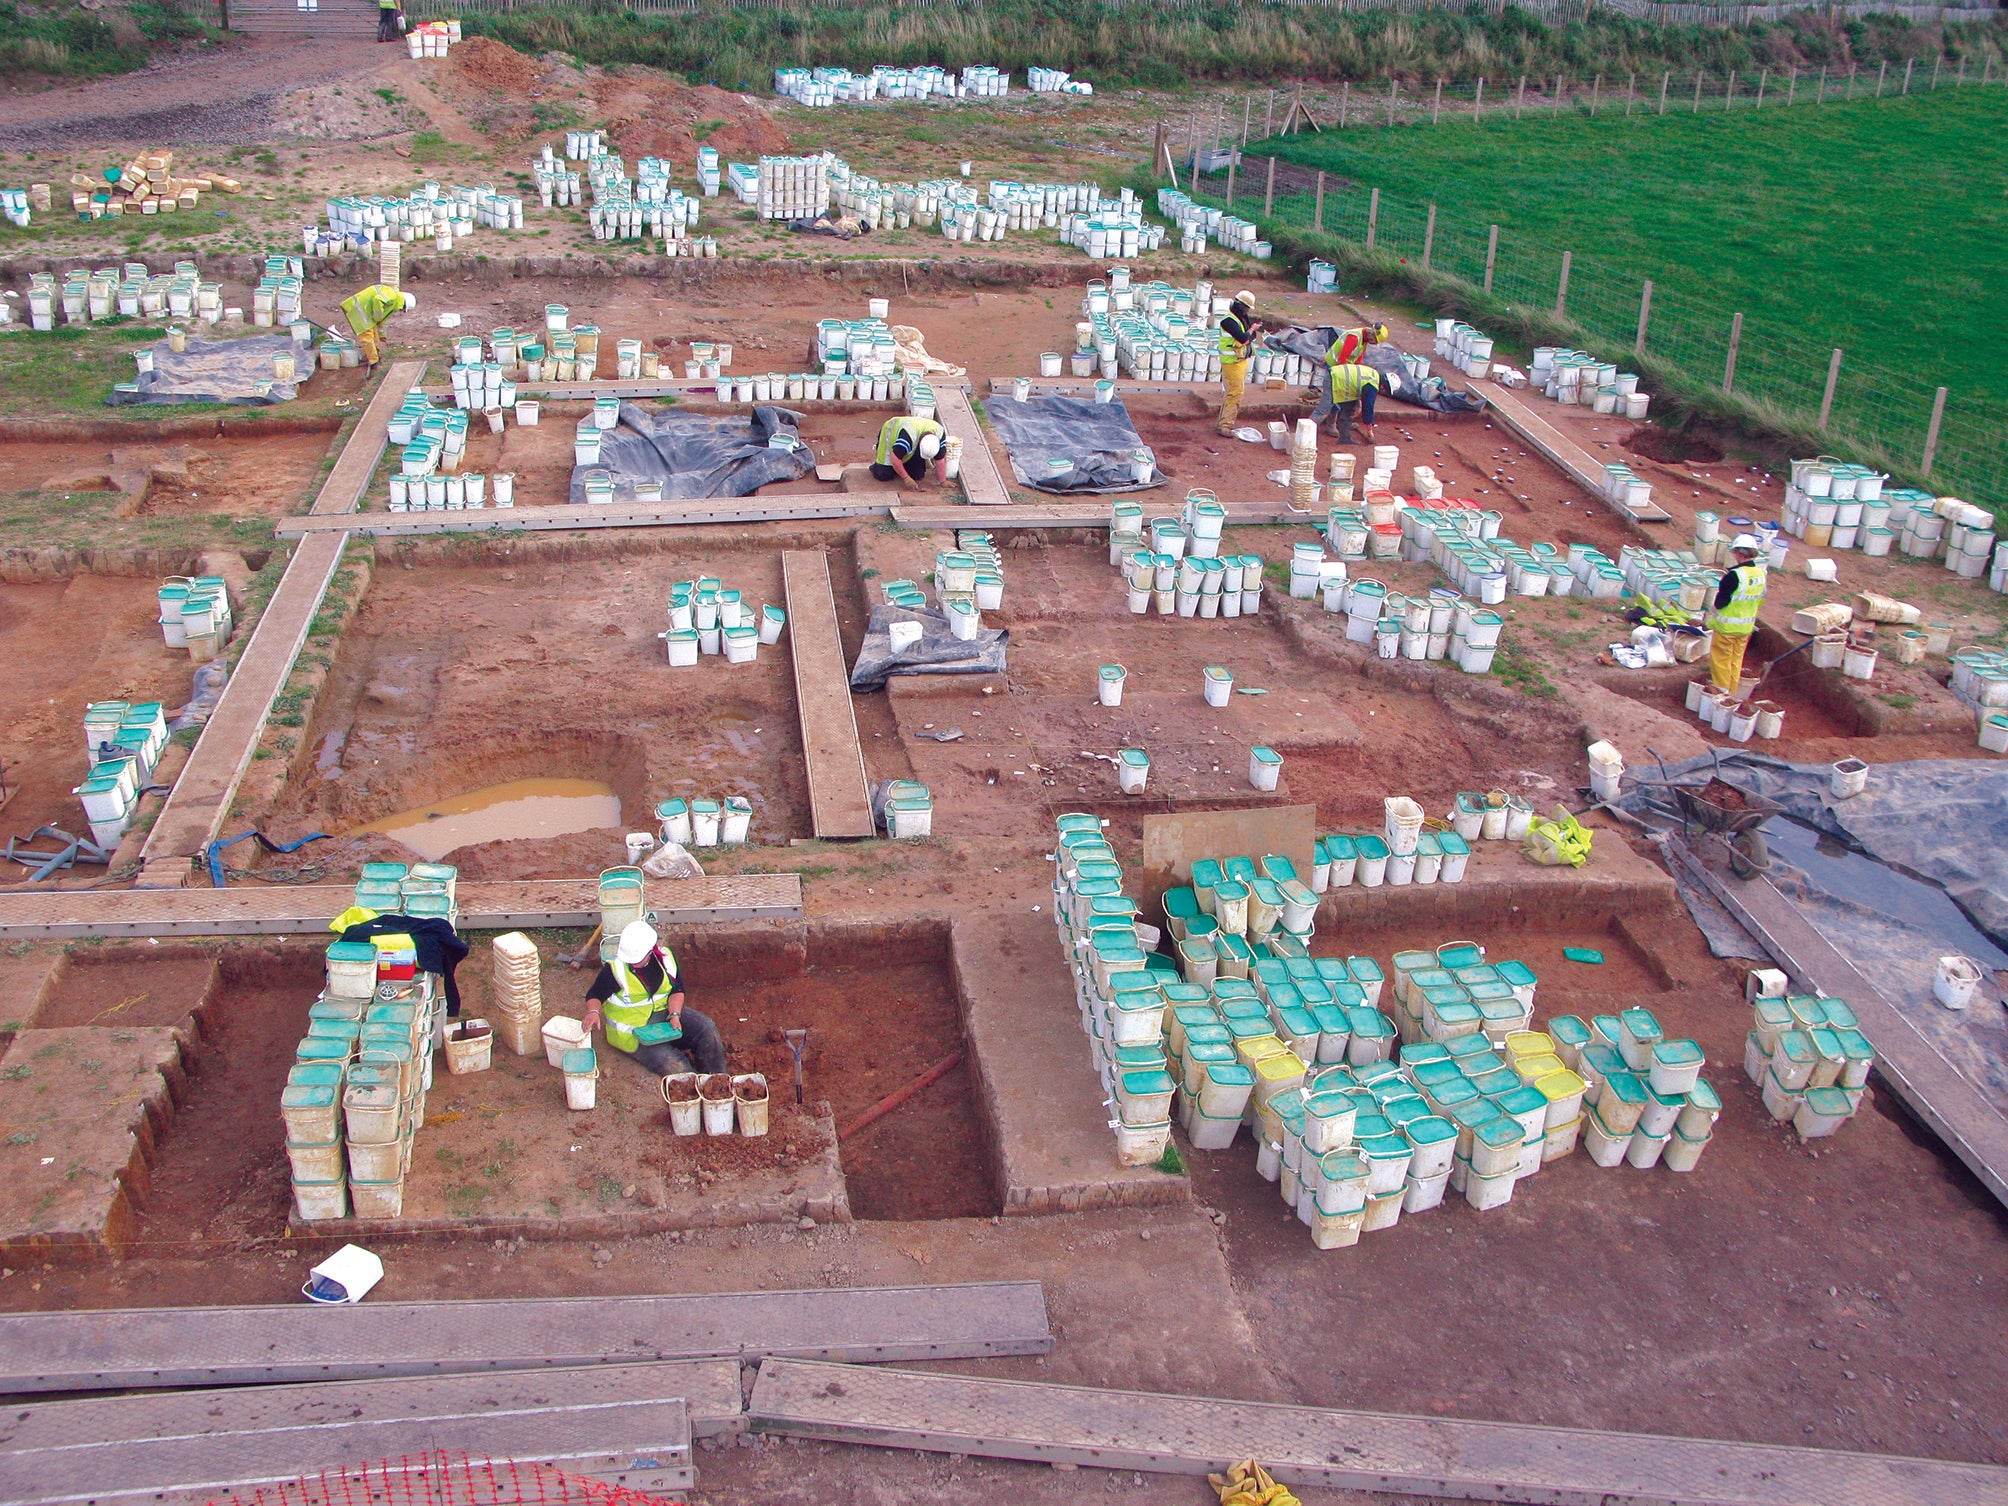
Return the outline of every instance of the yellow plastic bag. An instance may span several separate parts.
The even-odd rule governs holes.
[[[1301,1506],[1297,1499],[1286,1487],[1275,1482],[1265,1469],[1251,1458],[1234,1465],[1225,1475],[1211,1474],[1207,1479],[1219,1495],[1221,1506]]]
[[[1530,826],[1523,852],[1531,861],[1548,866],[1568,866],[1579,868],[1586,864],[1591,854],[1593,833],[1582,826],[1579,820],[1564,807],[1558,804],[1547,819],[1534,821]]]

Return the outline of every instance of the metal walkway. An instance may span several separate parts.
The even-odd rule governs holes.
[[[340,533],[306,541],[297,546],[275,591],[256,624],[219,701],[159,813],[141,851],[140,886],[175,888],[190,879],[193,863],[218,834],[264,729],[273,699],[283,688],[341,560],[346,537]],[[387,442],[388,421],[425,368],[422,360],[392,364],[341,452],[311,510],[318,517],[355,511]]]
[[[1553,1506],[1965,1506],[2008,1502],[2008,1468],[1716,1441],[1333,1410],[770,1359],[762,1364],[748,1412],[752,1430],[885,1446],[1163,1473],[1204,1474],[1253,1455],[1283,1483],[1470,1500],[1549,1503]]]
[[[646,527],[845,519],[886,514],[897,500],[896,492],[847,492],[828,486],[814,493],[785,492],[726,499],[703,499],[653,504],[584,504],[547,507],[409,512],[371,512],[332,518],[299,517],[282,520],[274,528],[280,538],[314,537],[329,533],[398,537],[464,533]]]
[[[960,481],[968,503],[983,506],[1005,505],[1012,502],[1005,475],[989,442],[988,434],[971,405],[969,388],[958,384],[936,384],[935,391],[937,415],[947,434],[962,441]]]
[[[334,1309],[307,1305],[82,1311],[0,1315],[0,1394],[366,1379],[722,1357],[749,1359],[772,1355],[848,1361],[891,1362],[1048,1353],[1053,1345],[1042,1287],[1038,1282],[998,1282],[918,1287],[844,1288],[770,1292],[412,1303],[379,1301]]]
[[[788,630],[812,812],[813,833],[817,838],[863,838],[875,835],[869,789],[836,614],[827,553],[785,550],[782,557],[788,617]]]
[[[739,1428],[740,1386],[736,1360],[689,1364],[612,1366],[500,1376],[474,1375],[171,1393],[14,1406],[0,1423],[0,1498],[15,1506],[89,1506],[118,1502],[205,1501],[374,1461],[446,1450],[501,1460],[535,1461],[637,1489],[683,1489],[694,1483],[690,1443],[698,1410],[711,1434]]]
[[[242,882],[230,889],[206,888],[24,892],[0,894],[0,937],[189,936],[312,934],[324,932],[329,920],[349,904],[354,890],[348,885],[260,885]],[[802,896],[799,874],[774,874],[647,882],[646,897],[658,921],[669,926],[725,921],[801,918]],[[596,879],[462,883],[457,890],[460,930],[472,931],[597,924],[599,913]]]
[[[1523,390],[1512,390],[1488,381],[1481,390],[1474,381],[1466,385],[1489,403],[1491,412],[1534,450],[1624,520],[1639,523],[1671,523],[1671,515],[1650,501],[1636,508],[1612,501],[1605,493],[1603,464],[1580,446],[1537,408]]]
[[[1875,1074],[1950,1148],[1999,1201],[2008,1206],[2008,1124],[1999,1099],[1990,1096],[1892,1001],[1860,974],[1767,877],[1735,880],[1674,835],[1665,843],[1669,856],[1700,882],[1750,931],[1797,988],[1848,1000],[1876,1048]],[[1920,1007],[1937,1010],[1935,1002]]]

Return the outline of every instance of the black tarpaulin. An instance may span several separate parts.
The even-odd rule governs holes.
[[[221,340],[188,337],[184,352],[173,352],[164,338],[153,347],[153,371],[138,374],[138,391],[113,390],[106,400],[109,405],[208,403],[236,405],[267,405],[293,400],[313,368],[315,353],[311,345],[296,344],[288,330],[276,333]],[[275,379],[274,357],[291,353],[296,357],[296,379],[291,383]]]
[[[1103,403],[1088,399],[1054,395],[1035,396],[1021,402],[1008,395],[990,398],[984,410],[1005,444],[1017,482],[1043,492],[1109,494],[1153,488],[1165,484],[1154,468],[1151,482],[1138,483],[1134,469],[1137,452],[1149,450],[1120,400]]]
[[[588,501],[584,479],[590,470],[605,471],[614,482],[613,502],[635,503],[638,482],[659,482],[664,500],[747,496],[769,483],[799,479],[815,469],[816,456],[797,436],[800,414],[777,406],[759,405],[748,415],[706,415],[676,410],[650,411],[623,401],[617,427],[602,434],[598,465],[573,469],[569,500],[576,505]],[[771,444],[776,435],[790,442],[783,448]]]

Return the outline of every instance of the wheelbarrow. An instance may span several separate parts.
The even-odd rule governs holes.
[[[1724,845],[1731,870],[1738,878],[1751,878],[1768,872],[1773,864],[1760,827],[1768,818],[1786,813],[1783,806],[1765,797],[1737,789],[1738,804],[1734,807],[1709,798],[1709,791],[1719,786],[1734,788],[1717,777],[1700,786],[1676,783],[1665,778],[1663,760],[1660,765],[1661,779],[1638,781],[1673,795],[1677,812],[1692,835],[1712,836]],[[1719,768],[1720,752],[1715,753]]]

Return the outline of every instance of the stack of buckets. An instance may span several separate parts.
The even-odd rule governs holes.
[[[168,577],[158,589],[159,622],[167,648],[185,648],[196,663],[205,663],[215,658],[228,641],[235,624],[226,583],[222,577]]]
[[[703,656],[718,655],[728,664],[749,664],[757,661],[759,646],[777,644],[786,626],[785,609],[771,604],[756,606],[743,600],[741,591],[725,587],[718,577],[701,577],[672,584],[668,600],[669,629],[659,635],[665,643],[668,663],[673,667],[694,667]]]
[[[1142,616],[1154,606],[1160,616],[1239,618],[1258,615],[1261,606],[1264,562],[1259,555],[1221,554],[1226,512],[1210,489],[1190,490],[1181,515],[1145,520],[1140,504],[1120,500],[1111,505],[1110,561],[1124,573],[1130,612]]]
[[[1876,1057],[1851,1007],[1839,998],[1787,994],[1787,975],[1775,969],[1755,969],[1746,978],[1746,992],[1754,1011],[1753,1029],[1746,1035],[1744,1069],[1761,1091],[1764,1107],[1775,1123],[1791,1123],[1803,1140],[1831,1136],[1859,1110]],[[1943,1001],[1950,986],[1942,980],[1934,985]]]
[[[1668,1039],[1652,1011],[1637,1007],[1616,1015],[1597,1016],[1587,1023],[1572,1014],[1552,1019],[1548,1031],[1556,1057],[1585,1083],[1582,1135],[1586,1150],[1597,1165],[1608,1168],[1624,1163],[1643,1170],[1662,1163],[1675,1172],[1691,1172],[1709,1141],[1721,1106],[1718,1094],[1700,1074],[1706,1061],[1700,1047],[1692,1040]]]
[[[932,809],[931,792],[927,786],[911,780],[895,780],[887,782],[883,794],[881,824],[886,836],[896,840],[912,840],[931,836]]]
[[[981,611],[1002,609],[1004,584],[1000,554],[986,531],[958,530],[954,549],[939,551],[935,562],[934,579],[940,608],[954,637],[964,641],[974,640],[981,628]]]
[[[734,795],[715,799],[703,797],[670,797],[658,802],[655,811],[661,841],[689,848],[709,848],[725,845],[745,845],[749,840],[753,807],[749,798]]]
[[[1591,406],[1594,412],[1640,420],[1646,417],[1650,402],[1648,395],[1638,391],[1638,375],[1619,372],[1614,364],[1602,362],[1588,353],[1556,347],[1535,347],[1530,378],[1531,384],[1559,403]]]
[[[1440,318],[1435,321],[1434,355],[1449,360],[1458,369],[1474,379],[1482,379],[1489,374],[1493,348],[1492,338],[1457,320]]]
[[[327,989],[310,1009],[308,1035],[300,1042],[282,1101],[296,1210],[304,1222],[340,1218],[352,1209],[357,1218],[397,1218],[402,1212],[404,1183],[431,1080],[433,1041],[443,1022],[444,1000],[436,995],[430,975],[418,975],[411,937],[386,934],[364,942],[333,942],[327,949]]]
[[[492,947],[493,984],[490,1008],[498,1036],[511,1051],[520,1056],[537,1054],[540,1050],[543,1015],[541,996],[541,960],[534,940],[518,931],[497,936]]]
[[[168,733],[161,703],[109,701],[87,705],[83,726],[88,764],[87,779],[72,791],[80,798],[93,844],[107,852],[115,851],[129,826],[141,790],[151,782],[152,772],[166,744]]]

